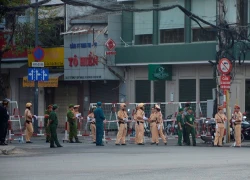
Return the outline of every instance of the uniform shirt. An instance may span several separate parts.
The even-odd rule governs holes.
[[[102,122],[106,119],[105,118],[103,111],[100,107],[97,107],[95,111],[94,112],[94,118],[96,119],[96,123],[104,123]]]
[[[58,124],[58,120],[57,115],[55,111],[52,111],[49,116],[49,118],[51,121],[50,125],[52,125],[57,126]]]
[[[162,124],[163,123],[162,114],[161,112],[156,112],[157,119],[157,123]]]
[[[143,118],[145,114],[143,110],[142,109],[138,109],[135,114],[135,120],[137,121],[144,122]]]
[[[74,119],[74,113],[70,110],[68,110],[67,115],[67,120],[69,123],[73,123],[74,121],[73,117]]]
[[[32,121],[32,116],[31,111],[27,108],[26,108],[25,113],[24,117],[25,115],[25,120]]]
[[[0,106],[0,123],[7,123],[9,119],[9,114],[7,110],[8,109],[2,106]]]
[[[236,125],[241,124],[243,117],[241,112],[239,110],[238,114],[237,112],[234,113],[235,119],[235,123]]]
[[[151,113],[149,120],[151,123],[158,121],[157,120],[157,116],[155,114],[157,113]]]
[[[225,114],[216,113],[218,114],[215,115],[215,119],[216,123],[225,123],[223,122],[227,119],[226,118]]]
[[[180,122],[182,129],[184,125],[184,121],[182,117],[182,114],[178,113],[177,117],[176,118],[178,126],[178,129],[180,129],[179,124]]]
[[[194,124],[195,119],[193,114],[187,114],[185,117],[185,122],[186,122],[192,125]]]
[[[117,116],[119,121],[124,122],[124,120],[122,119],[127,118],[128,118],[127,112],[124,110],[119,110],[118,112],[118,116]]]
[[[44,119],[45,125],[48,123],[48,119],[50,119],[45,117]],[[50,113],[47,109],[45,112],[45,115],[50,115]]]
[[[93,111],[92,113],[91,113],[87,116],[90,118],[89,122],[95,122],[94,115]]]

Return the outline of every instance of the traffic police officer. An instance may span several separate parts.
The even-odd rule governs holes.
[[[136,144],[140,145],[144,145],[144,121],[148,119],[145,116],[144,108],[144,104],[143,103],[139,103],[141,104],[138,104],[138,108],[135,115],[135,119],[137,124],[136,133],[137,135]]]
[[[54,142],[57,146],[58,147],[62,147],[59,142],[57,136],[57,132],[58,120],[56,112],[58,109],[58,108],[57,104],[54,104],[53,106],[53,110],[50,114],[49,116],[49,120],[50,120],[47,126],[51,127],[50,128],[51,137],[50,138],[50,148],[55,148]]]
[[[161,110],[159,105],[155,105],[157,120],[157,126],[159,135],[163,141],[166,146],[167,144],[167,140],[164,134],[163,133],[163,120]]]
[[[157,118],[156,111],[154,107],[152,107],[151,112],[151,114],[149,120],[148,120],[150,124],[150,128],[152,136],[151,141],[151,145],[155,144],[158,145],[159,141],[159,137],[158,128],[156,122],[157,124]]]
[[[219,106],[218,108],[218,112],[215,116],[216,126],[216,131],[214,143],[215,147],[217,144],[220,148],[222,145],[222,140],[224,136],[224,123],[227,119],[227,118],[224,113],[223,110],[223,106]]]
[[[93,106],[91,110],[91,112],[87,117],[88,122],[90,122],[90,126],[92,137],[93,144],[94,143],[96,143],[96,124],[94,116],[94,111],[96,108],[96,106]]]
[[[33,115],[31,114],[31,110],[32,104],[30,103],[26,103],[26,109],[24,115],[25,116],[26,134],[25,132],[26,143],[33,143],[30,141],[30,137],[31,138],[33,134],[33,130],[32,119]]]
[[[117,115],[118,119],[119,129],[117,136],[116,143],[114,144],[119,145],[120,145],[120,140],[122,145],[126,145],[126,141],[125,143],[127,133],[127,129],[128,115],[126,109],[125,111],[126,105],[127,104],[123,103],[121,104],[120,105],[120,110],[118,112],[118,117]]]
[[[235,125],[235,137],[236,145],[234,146],[239,147],[241,146],[241,125],[243,117],[241,112],[240,111],[240,107],[239,105],[235,105],[234,108],[234,113],[233,117]]]
[[[186,131],[187,145],[190,146],[190,139],[189,137],[191,133],[192,138],[193,146],[196,146],[195,128],[194,122],[195,124],[195,119],[193,113],[193,111],[191,107],[189,107],[188,110],[188,112],[186,116],[185,117]]]

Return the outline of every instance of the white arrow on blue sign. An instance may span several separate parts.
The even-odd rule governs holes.
[[[49,70],[46,68],[28,68],[28,81],[48,81],[49,79]]]

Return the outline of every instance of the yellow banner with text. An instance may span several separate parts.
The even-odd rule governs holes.
[[[55,48],[42,48],[43,50],[44,56],[42,60],[38,62],[44,62],[44,66],[47,67],[63,67],[64,65],[64,47],[57,47]],[[31,67],[32,67],[32,62],[36,62],[35,59],[34,54],[33,56],[34,49],[30,49],[29,51],[28,49],[28,66]]]
[[[58,77],[52,77],[54,78],[49,78],[49,81],[39,81],[38,83],[38,87],[58,87]],[[27,77],[23,77],[23,87],[34,87],[35,85],[34,81],[28,81],[28,78]]]

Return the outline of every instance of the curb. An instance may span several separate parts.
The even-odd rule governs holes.
[[[0,149],[0,156],[1,154],[5,155],[9,155],[14,151],[16,147],[14,146],[1,146]]]

